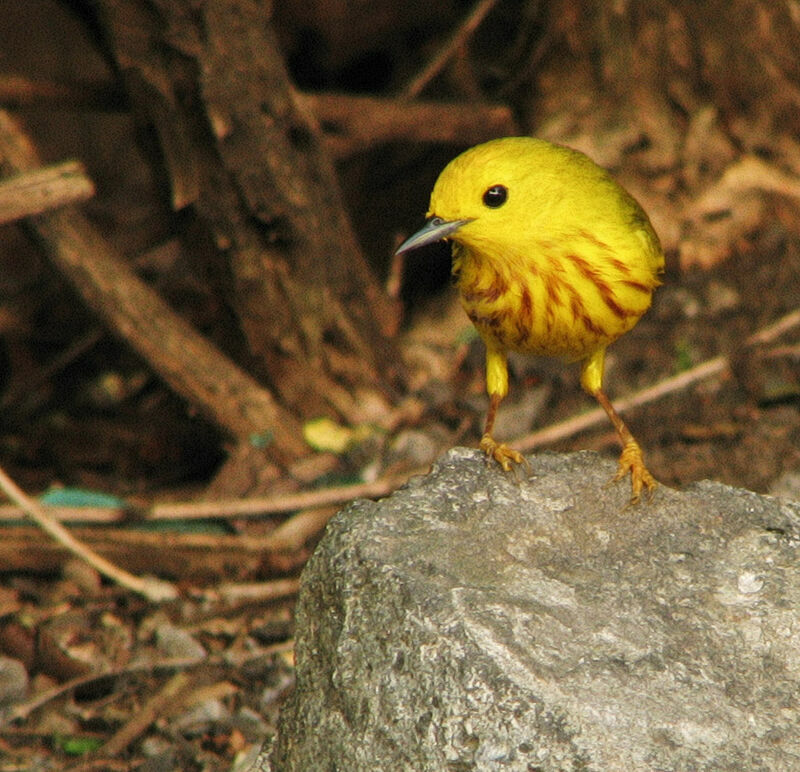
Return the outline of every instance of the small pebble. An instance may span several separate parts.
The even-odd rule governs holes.
[[[15,659],[4,657],[0,657],[0,705],[7,705],[16,701],[24,697],[28,690],[29,679],[27,671],[23,663]]]
[[[155,637],[158,648],[165,657],[192,660],[201,660],[207,656],[206,649],[184,630],[171,624],[162,624],[155,630]]]
[[[757,593],[763,588],[764,580],[757,574],[750,572],[744,572],[738,576],[738,591],[742,594],[753,594]]]

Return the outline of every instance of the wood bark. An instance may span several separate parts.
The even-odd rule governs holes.
[[[385,390],[399,377],[397,355],[389,337],[394,325],[393,308],[366,264],[345,211],[332,163],[326,154],[315,120],[291,85],[269,23],[269,4],[252,0],[124,0],[92,0],[102,37],[125,80],[133,110],[156,132],[170,182],[174,208],[194,206],[213,237],[233,281],[223,289],[236,313],[256,369],[269,381],[280,401],[302,417],[330,411],[351,418],[358,413],[354,392],[358,387]]]

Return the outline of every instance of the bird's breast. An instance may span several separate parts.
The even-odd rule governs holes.
[[[502,348],[540,355],[580,359],[607,345],[632,327],[649,306],[653,288],[659,282],[639,277],[619,261],[600,266],[576,253],[557,253],[544,245],[535,256],[506,253],[488,254],[461,246],[454,249],[454,269],[464,309],[484,340]]]

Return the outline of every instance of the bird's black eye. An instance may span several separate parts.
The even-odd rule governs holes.
[[[508,195],[508,189],[503,185],[498,184],[492,186],[485,191],[482,198],[483,202],[487,207],[494,208],[498,208],[506,202]]]

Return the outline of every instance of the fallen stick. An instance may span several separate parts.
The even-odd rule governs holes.
[[[62,525],[55,520],[34,500],[27,496],[7,474],[4,470],[0,467],[0,486],[9,498],[16,502],[37,525],[67,550],[83,560],[104,576],[132,591],[142,595],[152,602],[161,602],[175,599],[179,596],[174,586],[157,578],[146,576],[142,577],[136,576],[115,565],[80,542]]]
[[[112,81],[94,82],[60,82],[49,80],[29,78],[17,75],[0,75],[0,105],[9,108],[35,108],[71,110],[97,110],[115,112],[129,109],[124,92]]]
[[[30,219],[31,229],[43,243],[56,266],[70,280],[86,303],[129,343],[174,390],[233,437],[246,442],[250,436],[270,436],[275,457],[282,460],[295,458],[307,453],[297,421],[273,399],[271,394],[212,345],[169,307],[157,293],[136,276],[124,259],[93,227],[77,209],[69,207]],[[38,155],[17,121],[5,111],[0,111],[0,163],[15,174],[39,168]]]
[[[165,575],[176,581],[195,585],[227,578],[233,565],[245,576],[255,576],[269,553],[264,546],[264,537],[257,538],[239,535],[208,533],[155,532],[137,529],[84,527],[72,527],[69,532],[84,546],[131,573]],[[51,573],[61,571],[71,553],[59,542],[52,539],[38,527],[17,526],[3,529],[0,541],[0,563],[7,574],[24,572]]]
[[[428,469],[418,469],[399,475],[392,475],[370,482],[260,497],[236,499],[216,499],[193,502],[157,503],[147,507],[96,507],[44,506],[54,519],[62,522],[76,522],[99,525],[126,522],[181,521],[202,519],[257,518],[346,503],[357,498],[380,498],[388,495],[414,474],[424,474]],[[0,505],[0,522],[17,520],[25,514],[19,507],[12,505]]]
[[[100,757],[115,757],[122,752],[136,739],[148,729],[151,724],[165,712],[168,712],[170,706],[180,699],[191,686],[191,677],[186,671],[178,671],[162,687],[134,712],[133,717],[117,730],[114,734],[95,754]]]
[[[79,688],[84,687],[99,681],[139,674],[151,674],[167,670],[183,670],[202,669],[210,667],[233,668],[243,668],[249,662],[261,660],[263,657],[293,651],[294,640],[290,640],[256,648],[252,651],[237,651],[201,658],[173,658],[148,662],[134,662],[109,671],[95,672],[77,677],[35,694],[24,702],[13,705],[9,710],[0,714],[0,728],[25,720],[33,713],[54,700],[59,699]]]
[[[77,203],[91,198],[95,191],[93,181],[86,175],[83,165],[75,160],[62,163],[19,174],[0,181],[0,224],[9,223],[22,218],[39,214],[69,204]]]
[[[333,155],[339,158],[389,142],[432,143],[471,145],[498,136],[518,133],[518,129],[510,108],[504,104],[478,103],[454,103],[427,101],[412,101],[335,93],[304,93],[299,94],[299,99],[316,117],[324,130],[324,141]]]

